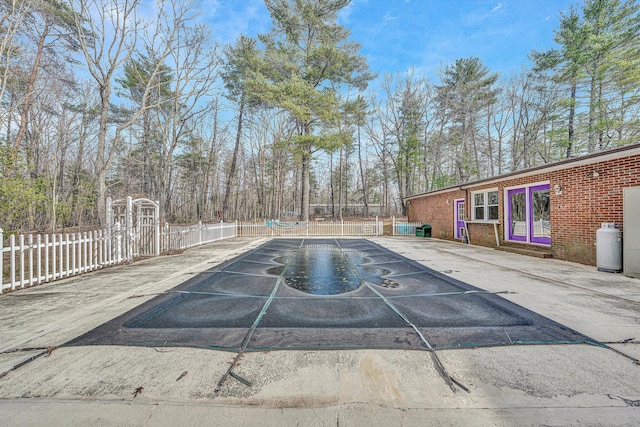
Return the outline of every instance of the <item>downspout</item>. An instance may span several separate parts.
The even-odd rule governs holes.
[[[468,189],[466,188],[464,189],[465,193],[465,211],[463,217],[464,218],[466,217],[466,213],[467,209],[471,209],[471,207]],[[463,218],[463,221],[465,229],[466,240],[467,244],[471,244],[470,241],[470,237],[467,224],[467,220]],[[462,186],[459,188],[462,189]]]

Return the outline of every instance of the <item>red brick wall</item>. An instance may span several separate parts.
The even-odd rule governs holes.
[[[554,257],[594,265],[596,261],[595,246],[596,231],[603,222],[612,222],[622,229],[623,215],[623,188],[627,187],[640,186],[640,156],[628,156],[617,159],[558,171],[553,174],[553,181],[562,186],[562,195],[556,196],[552,193],[551,217],[552,227],[552,246]],[[593,177],[594,171],[598,172],[599,176]]]
[[[418,221],[431,224],[433,228],[433,236],[445,239],[453,239],[453,199],[463,198],[467,200],[465,218],[470,221],[471,215],[470,196],[473,191],[491,188],[498,188],[499,196],[499,238],[502,244],[504,237],[502,225],[504,221],[504,188],[522,186],[540,182],[549,182],[551,189],[550,204],[552,251],[554,258],[592,265],[596,263],[595,239],[596,231],[603,222],[612,222],[622,229],[623,215],[623,188],[627,187],[640,186],[640,155],[627,155],[616,159],[575,166],[567,165],[564,169],[546,172],[542,170],[538,174],[521,177],[506,178],[502,181],[468,187],[466,191],[457,189],[434,195],[428,195],[411,200],[409,211],[409,221]],[[468,226],[471,243],[491,247],[496,246],[494,229],[492,225],[471,223]],[[553,188],[557,183],[562,189],[562,194],[556,195]],[[594,177],[594,170],[599,175]]]
[[[426,223],[432,225],[432,236],[443,239],[454,240],[454,199],[465,199],[465,192],[460,190],[455,190],[441,194],[433,195],[427,198],[414,199],[409,202],[409,221]]]

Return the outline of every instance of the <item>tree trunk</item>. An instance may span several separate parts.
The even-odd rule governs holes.
[[[333,152],[332,154],[331,152],[329,162],[330,160],[329,169],[329,179],[330,193],[331,213],[331,217],[334,218],[336,217],[335,212],[334,180],[333,173]]]
[[[301,178],[302,180],[300,204],[301,208],[300,213],[300,221],[309,221],[310,189],[310,164],[312,155],[311,152],[311,147],[308,143],[303,148],[301,170]]]
[[[343,193],[344,175],[344,169],[343,146],[341,146],[340,149],[338,173],[338,217],[343,219],[343,213],[345,208],[344,205]]]
[[[367,192],[368,194],[367,184],[365,178],[361,149],[361,140],[360,127],[358,124],[357,130],[358,150],[358,154],[359,168],[362,188],[363,198],[363,206],[364,204],[363,212],[363,216],[368,216],[368,205]]]
[[[152,193],[152,189],[151,156],[151,151],[150,147],[151,141],[151,122],[149,112],[145,110],[142,117],[143,123],[143,133],[142,137],[143,153],[143,174],[142,178],[143,192],[148,198]]]
[[[591,80],[590,95],[590,100],[588,116],[588,152],[592,154],[595,150],[595,133],[594,129],[595,125],[595,121],[596,95],[596,88],[597,90],[596,78],[594,75]]]
[[[99,123],[98,140],[98,144],[96,156],[96,179],[97,195],[96,206],[100,225],[104,226],[106,223],[106,195],[107,191],[106,182],[106,174],[108,167],[105,163],[105,156],[107,132],[107,127],[109,118],[108,116],[110,104],[110,87],[107,85],[101,85],[99,89],[101,101],[101,107]]]
[[[211,184],[212,165],[215,159],[215,145],[217,140],[218,126],[218,106],[216,101],[214,105],[213,130],[213,134],[211,137],[211,141],[207,158],[204,166],[203,189],[201,196],[201,203],[206,217],[207,206],[210,205],[207,195],[209,192],[209,188],[214,186]],[[211,209],[212,217],[217,213],[212,209]]]
[[[570,100],[570,106],[568,122],[568,144],[566,153],[566,157],[570,158],[572,154],[573,143],[574,137],[574,125],[575,113],[576,99],[577,83],[573,80],[571,85]]]
[[[241,138],[242,132],[242,128],[244,108],[244,92],[240,98],[239,109],[238,124],[237,129],[235,143],[229,175],[228,174],[226,185],[225,194],[223,202],[223,219],[227,219],[228,210],[228,206],[232,183],[235,176],[237,159]]]
[[[45,26],[38,43],[35,61],[31,71],[27,85],[27,88],[21,114],[21,120],[17,134],[13,144],[13,148],[16,153],[26,130],[28,119],[28,114],[31,104],[34,92],[34,89],[41,60],[44,50],[44,44],[49,31],[50,25],[47,19],[45,21]]]

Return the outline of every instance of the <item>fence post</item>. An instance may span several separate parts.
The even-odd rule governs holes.
[[[133,200],[131,196],[128,196],[126,202],[126,214],[124,235],[125,237],[126,253],[124,256],[127,261],[133,260],[133,236],[134,232],[133,227]]]
[[[44,238],[44,279],[45,283],[49,281],[49,235],[45,233]],[[55,253],[54,256],[55,258]]]
[[[45,282],[49,282],[49,255],[50,251],[49,246],[49,234],[45,234],[44,237],[44,280]]]
[[[13,233],[10,237],[10,275],[11,291],[15,290],[16,286],[15,279],[15,248],[16,250],[15,241],[15,236]]]
[[[90,259],[89,255],[90,241],[90,232],[88,236],[87,232],[83,232],[82,237],[84,242],[82,245],[82,252],[83,256],[82,261],[84,265],[82,271],[85,272],[89,271],[89,263]]]
[[[71,237],[71,258],[72,256],[71,271],[67,265],[67,278],[70,274],[69,275],[70,270],[72,273],[71,275],[75,274],[76,266],[76,234],[72,232]],[[67,235],[67,242],[69,242],[69,239]]]
[[[93,248],[94,240],[94,231],[85,232],[85,239],[86,239],[84,252],[85,254],[85,272],[93,270],[94,266],[93,262],[94,258],[94,246]]]
[[[392,236],[395,236],[396,234],[396,225],[395,216],[392,216]]]
[[[33,278],[34,261],[33,250],[33,234],[29,234],[27,243],[29,252],[28,278],[28,282],[29,286],[33,286],[34,281]]]
[[[172,240],[171,240],[169,224],[165,222],[164,229],[164,237],[163,242],[164,240],[164,245],[163,250],[168,252],[169,251],[173,249]]]
[[[24,254],[25,248],[24,235],[20,233],[19,240],[20,260],[19,264],[20,272],[20,284],[21,288],[24,288],[24,272],[25,268]]]
[[[101,268],[103,265],[103,247],[104,243],[103,230],[98,230],[96,233],[96,268]]]
[[[59,265],[58,278],[62,278],[64,274],[65,270],[65,248],[66,250],[66,269],[68,272],[69,256],[68,237],[68,233],[66,233],[67,240],[67,244],[64,246],[64,235],[60,232],[58,237],[59,249]]]
[[[52,240],[51,248],[52,258],[52,273],[51,280],[55,280],[56,276],[57,264],[57,256],[56,239],[56,235],[54,232],[51,236]]]
[[[115,264],[119,264],[121,262],[122,256],[122,240],[121,225],[119,221],[117,221],[114,225],[114,230],[116,234],[116,238],[115,259]]]
[[[42,274],[43,276],[42,267],[42,236],[43,235],[40,234],[36,235],[36,239],[37,253],[36,251],[37,259],[37,272],[36,276],[37,284],[41,284],[42,282]]]
[[[155,217],[155,253],[156,256],[160,256],[161,251],[160,244],[160,232],[161,234],[160,227],[160,212],[159,201],[155,201],[154,213]]]

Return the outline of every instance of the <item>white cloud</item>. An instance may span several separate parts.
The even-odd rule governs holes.
[[[218,41],[222,43],[232,43],[242,34],[253,36],[259,33],[263,33],[269,31],[271,20],[263,0],[244,0],[241,2],[234,0],[203,0],[202,4],[204,13],[204,17],[212,29],[213,37]]]

